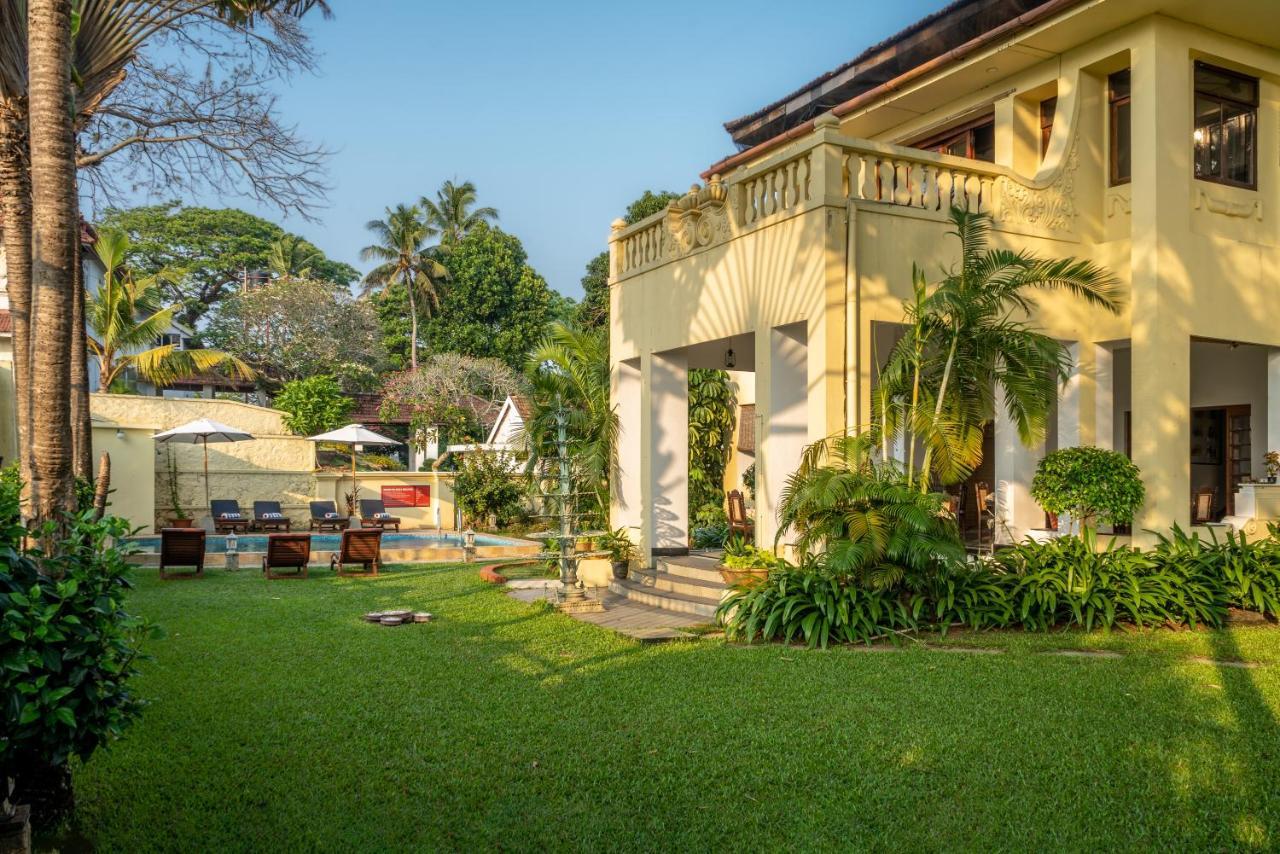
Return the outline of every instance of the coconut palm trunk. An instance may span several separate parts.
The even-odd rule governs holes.
[[[75,154],[71,86],[71,0],[31,0],[28,7],[28,47],[32,214],[32,332],[41,345],[31,348],[31,431],[28,438],[32,449],[31,512],[36,521],[65,520],[64,513],[74,507],[70,403],[71,326],[79,230],[76,218]]]
[[[73,295],[71,341],[70,385],[73,452],[73,473],[77,479],[91,480],[93,476],[93,457],[89,387],[88,354],[82,255],[82,243],[79,237],[78,218],[77,212],[77,236],[75,241],[76,259],[73,270]]]
[[[32,263],[30,181],[25,104],[19,106],[7,101],[0,104],[0,211],[3,217],[3,240],[13,333],[15,397],[15,411],[21,437],[29,436],[31,428],[30,370],[31,280]],[[31,484],[32,462],[29,443],[20,440],[18,454],[22,480],[26,484]]]

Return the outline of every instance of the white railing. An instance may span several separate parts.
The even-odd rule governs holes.
[[[620,278],[770,225],[776,217],[787,217],[838,199],[909,209],[941,220],[953,205],[992,216],[994,228],[1025,233],[1070,237],[1075,231],[1074,173],[1078,161],[1073,143],[1055,171],[1040,181],[1027,180],[1003,166],[883,143],[846,137],[829,130],[816,132],[765,161],[736,170],[723,181],[714,175],[707,187],[695,188],[664,211],[631,226],[615,225],[612,275]]]

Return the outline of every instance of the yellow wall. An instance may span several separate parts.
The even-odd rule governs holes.
[[[151,476],[154,454],[153,430],[145,427],[126,427],[105,422],[95,417],[92,438],[95,453],[94,457],[95,477],[99,472],[103,452],[109,454],[111,469],[111,492],[109,496],[109,513],[129,519],[133,527],[144,529],[148,534],[155,523],[155,478]]]
[[[382,486],[395,485],[431,486],[431,507],[420,508],[389,507],[388,512],[400,518],[404,528],[435,528],[437,523],[437,508],[441,530],[456,530],[453,474],[448,472],[357,472],[360,499],[380,498]],[[332,500],[340,512],[346,512],[345,496],[351,492],[351,473],[321,472],[315,475],[317,500]]]
[[[1270,19],[1270,3],[1240,0],[1246,15],[1214,16],[1212,6],[1150,0],[1103,0],[1080,5],[1016,37],[1020,48],[1001,42],[844,118],[821,117],[814,131],[730,171],[663,213],[631,226],[616,225],[611,240],[612,353],[616,403],[626,363],[640,365],[641,386],[650,357],[737,335],[755,335],[757,400],[762,448],[770,431],[771,375],[761,352],[770,328],[799,321],[808,329],[808,440],[869,424],[873,355],[873,323],[901,323],[914,261],[933,279],[959,256],[941,203],[930,209],[913,195],[955,173],[993,214],[993,244],[1048,257],[1084,257],[1114,272],[1126,300],[1123,312],[1114,316],[1059,293],[1042,297],[1032,319],[1036,326],[1073,345],[1078,357],[1070,388],[1078,410],[1074,441],[1110,444],[1121,414],[1109,411],[1106,347],[1132,347],[1133,457],[1145,475],[1149,502],[1134,529],[1189,523],[1192,338],[1208,338],[1280,348],[1277,273],[1280,260],[1280,37],[1267,29],[1222,33],[1248,19]],[[1246,190],[1196,180],[1191,167],[1192,67],[1198,58],[1260,78],[1257,190]],[[905,150],[896,144],[983,109],[996,115],[997,164],[987,164]],[[1108,187],[1106,76],[1126,66],[1132,69],[1133,180],[1122,187]],[[623,475],[651,489],[656,461],[642,435]],[[1039,155],[1036,104],[1050,94],[1059,98],[1049,151]],[[1007,450],[1003,477],[1027,482],[1037,449],[1026,460]],[[761,455],[759,496],[782,475]],[[615,495],[614,520],[632,522]],[[884,186],[899,186],[900,197],[878,195]],[[1273,392],[1269,414],[1280,415]]]

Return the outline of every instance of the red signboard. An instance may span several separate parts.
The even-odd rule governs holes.
[[[381,497],[385,507],[390,508],[431,507],[431,489],[429,485],[383,485],[381,489]]]

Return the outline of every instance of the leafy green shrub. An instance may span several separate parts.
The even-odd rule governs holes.
[[[303,379],[286,382],[273,402],[275,407],[285,413],[283,420],[285,427],[296,435],[310,436],[336,429],[344,424],[354,406],[354,401],[343,394],[338,382],[330,376],[318,375]]]
[[[790,642],[801,637],[810,648],[826,648],[832,643],[867,643],[898,631],[917,628],[917,614],[913,612],[914,605],[905,603],[892,592],[864,588],[841,575],[827,571],[817,559],[809,559],[798,567],[785,564],[771,571],[767,579],[753,586],[734,588],[718,608],[718,617],[725,625],[727,638],[751,643],[757,640]]]
[[[748,496],[751,500],[755,500],[756,496],[756,463],[752,462],[742,473],[741,477],[744,488],[747,490]]]
[[[787,531],[796,531],[796,548],[802,553],[825,551],[827,568],[869,586],[887,590],[907,580],[913,586],[930,575],[940,562],[963,559],[963,548],[955,522],[944,511],[945,496],[910,488],[896,463],[877,459],[870,434],[830,438],[807,447],[798,470],[787,480],[779,511],[779,540]]]
[[[727,539],[724,546],[725,552],[721,562],[723,566],[733,569],[769,569],[784,565],[783,561],[772,552],[757,547],[742,536],[735,536]]]
[[[1093,529],[1099,524],[1128,525],[1145,501],[1145,489],[1138,469],[1124,454],[1095,447],[1084,446],[1059,449],[1046,455],[1039,463],[1032,484],[1031,495],[1046,511],[1056,514],[1067,514],[1084,529]]]
[[[465,455],[458,467],[454,482],[457,505],[472,523],[485,524],[489,517],[495,517],[499,526],[521,515],[521,501],[524,491],[518,475],[513,474],[509,455],[504,454],[479,452]]]
[[[722,505],[704,507],[694,514],[691,536],[692,545],[696,548],[722,548],[729,536],[729,529],[727,515]]]
[[[690,513],[695,518],[706,511],[723,513],[724,495],[724,476],[734,427],[735,397],[729,375],[724,371],[712,369],[692,369],[688,377],[688,443],[689,447],[688,484],[688,501]]]
[[[1220,626],[1225,618],[1227,602],[1225,585],[1220,576],[1199,565],[1157,561],[1139,550],[1112,542],[1105,548],[1097,551],[1092,536],[1057,538],[1044,543],[1028,541],[996,554],[991,567],[1003,574],[1015,620],[1025,628],[1040,631],[1059,626],[1078,625],[1086,629],[1109,628],[1121,620],[1141,626],[1163,623]]]
[[[1225,541],[1219,541],[1215,532],[1210,543],[1201,540],[1198,534],[1188,534],[1176,525],[1168,535],[1159,534],[1157,545],[1147,556],[1162,567],[1177,568],[1220,579],[1225,588],[1225,595],[1229,604],[1243,609],[1257,611],[1274,618],[1280,616],[1280,530],[1273,524],[1268,538],[1250,542],[1242,536],[1228,530]]]
[[[1013,606],[1009,592],[1001,576],[984,563],[950,562],[928,578],[919,594],[925,603],[921,611],[944,635],[952,625],[961,624],[976,630],[1008,627],[1014,623]]]
[[[55,824],[71,806],[69,762],[73,756],[86,761],[96,749],[119,736],[145,705],[129,688],[143,636],[151,632],[151,626],[126,612],[123,601],[129,587],[126,554],[116,543],[131,532],[128,521],[110,516],[96,522],[90,509],[74,515],[65,541],[59,542],[55,557],[21,549],[26,533],[19,520],[19,485],[12,473],[0,478],[0,698],[0,778],[15,779],[14,801],[32,804],[34,822],[45,827]]]

